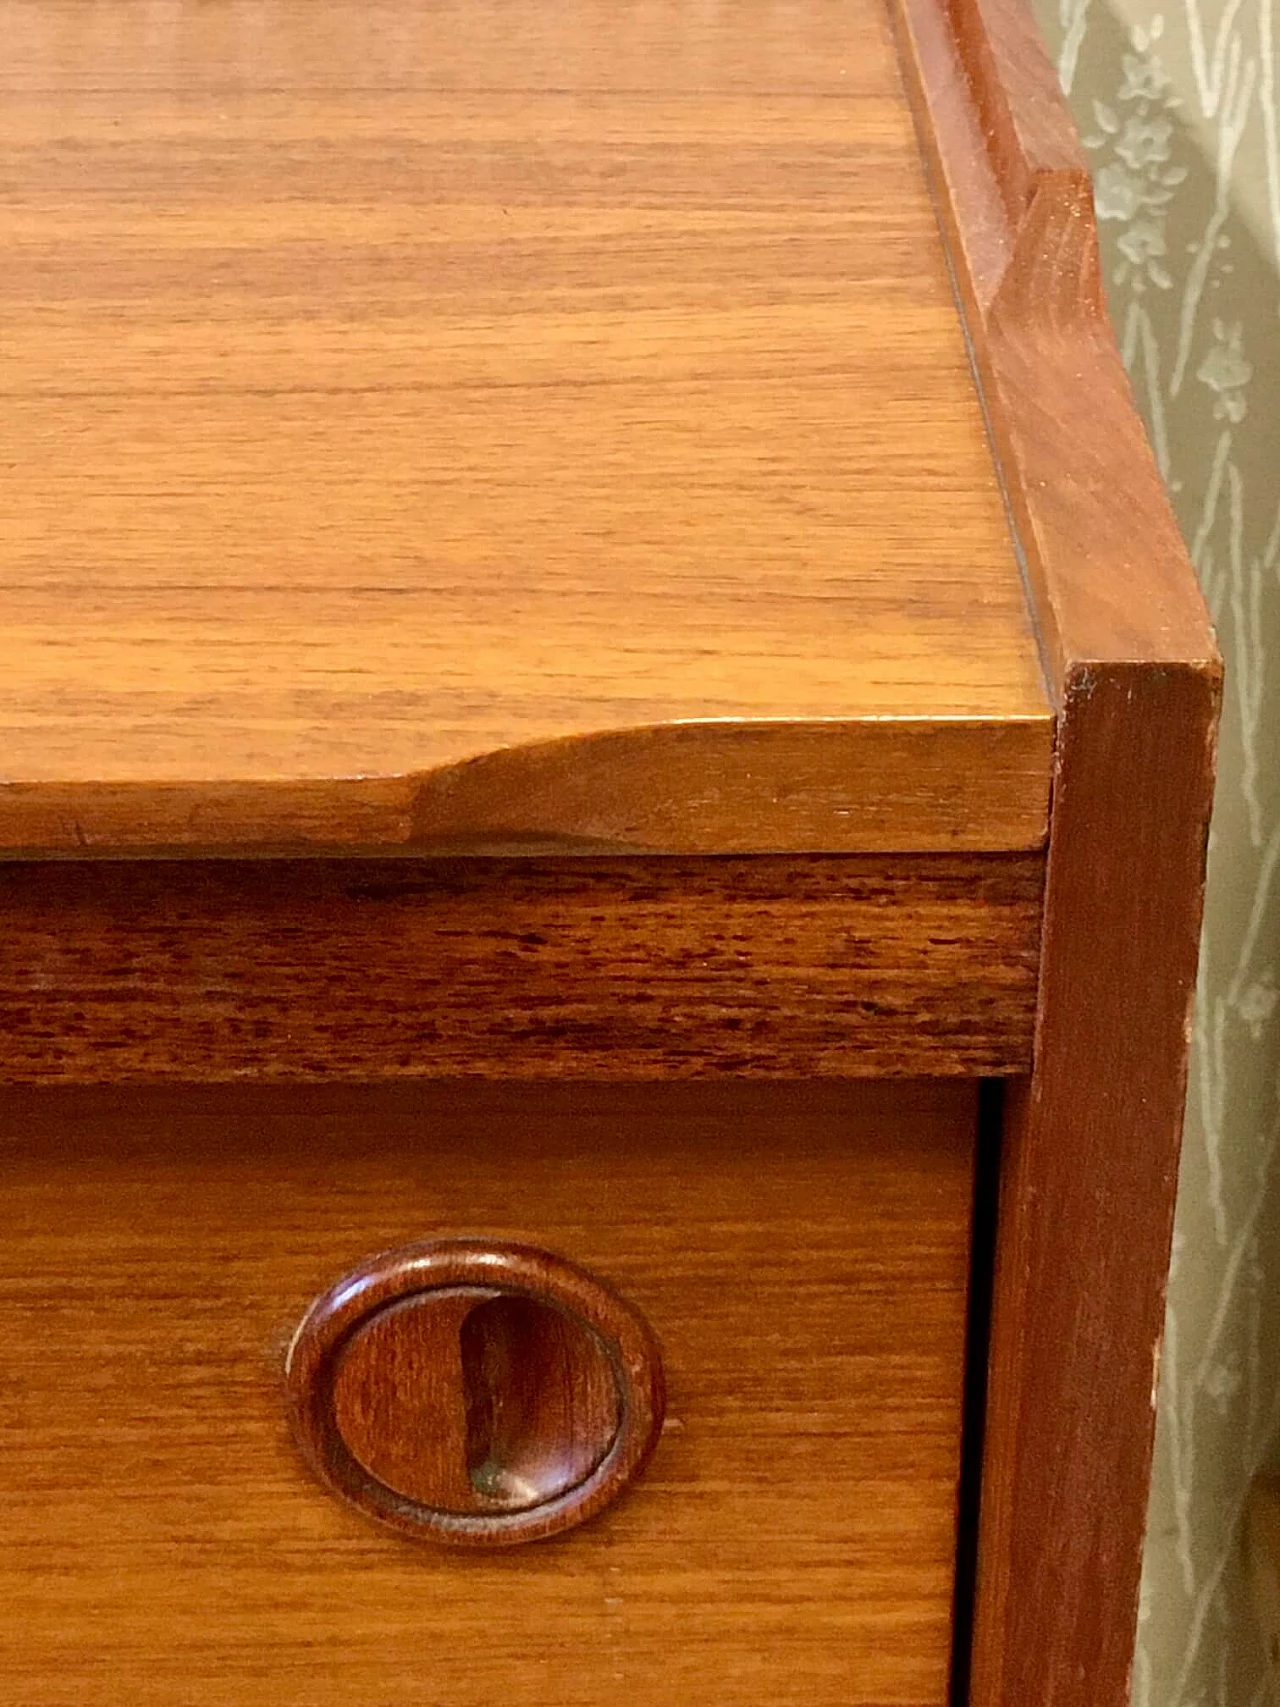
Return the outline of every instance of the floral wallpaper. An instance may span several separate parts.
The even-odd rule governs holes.
[[[1039,14],[1093,165],[1105,273],[1116,334],[1219,631],[1228,673],[1189,1104],[1169,1300],[1133,1707],[1259,1707],[1273,1700],[1242,1562],[1239,1515],[1253,1473],[1277,1460],[1280,1425],[1280,556],[1280,107],[1274,0],[1038,0]]]

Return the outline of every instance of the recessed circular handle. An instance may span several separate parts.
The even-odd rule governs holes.
[[[644,1317],[605,1283],[562,1257],[523,1245],[462,1240],[419,1243],[377,1255],[340,1280],[312,1304],[293,1338],[285,1371],[294,1435],[310,1466],[326,1485],[370,1516],[416,1536],[461,1545],[501,1545],[543,1538],[583,1522],[616,1497],[644,1466],[660,1434],[665,1402],[660,1349]]]

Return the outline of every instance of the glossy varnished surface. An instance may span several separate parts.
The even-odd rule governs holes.
[[[690,851],[1032,847],[1045,831],[1050,727],[1035,651],[886,21],[879,5],[466,4],[432,7],[344,0],[0,4],[4,224],[0,278],[7,334],[0,450],[9,471],[1,557],[0,847],[58,848],[545,839]],[[657,738],[634,731],[700,719],[727,720]],[[441,776],[441,767],[497,752],[487,765]],[[745,732],[739,720],[801,720]]]
[[[6,1514],[0,1560],[0,1661],[5,1699],[26,1707],[244,1707],[381,1707],[608,1706],[945,1707],[974,1102],[971,1086],[824,1087],[416,1087],[407,1092],[285,1090],[8,1092],[0,1111],[5,1223],[0,1254],[0,1493]],[[379,1531],[314,1484],[289,1439],[281,1372],[288,1338],[311,1297],[370,1253],[411,1239],[470,1232],[532,1240],[585,1263],[641,1309],[662,1341],[669,1393],[666,1430],[645,1475],[615,1506],[572,1535],[492,1556],[436,1550]]]

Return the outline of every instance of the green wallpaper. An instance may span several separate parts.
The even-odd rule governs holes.
[[[1159,1407],[1156,1458],[1133,1700],[1136,1707],[1251,1707],[1271,1700],[1238,1545],[1241,1502],[1256,1467],[1274,1459],[1280,1420],[1280,797],[1280,114],[1275,16],[1280,0],[1186,0],[1177,9],[1125,0],[1039,0],[1039,13],[1093,166],[1104,268],[1116,333],[1223,643],[1228,679],[1189,1105]]]

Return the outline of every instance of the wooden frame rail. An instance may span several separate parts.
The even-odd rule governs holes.
[[[1058,721],[1034,1072],[1010,1086],[1003,1142],[970,1695],[971,1707],[1121,1707],[1128,1700],[1196,956],[1221,670],[1207,615],[1130,393],[1102,300],[1090,184],[1068,111],[1023,0],[896,0],[902,52],[1037,624]]]

